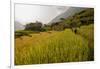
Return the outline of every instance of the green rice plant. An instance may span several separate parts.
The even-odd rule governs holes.
[[[56,63],[71,62],[86,61],[88,61],[89,56],[88,52],[89,54],[88,40],[81,36],[74,33],[69,29],[67,29],[63,31],[52,31],[52,33],[49,33],[43,32],[40,34],[33,34],[31,38],[27,37],[23,37],[23,40],[17,39],[15,39],[15,65],[19,65],[32,64],[39,64],[52,63]]]
[[[88,25],[80,27],[79,31],[78,29],[78,34],[82,36],[83,37],[88,40],[88,44],[89,50],[90,51],[89,54],[89,60],[92,60],[90,61],[94,60],[94,24],[89,24],[91,25]]]

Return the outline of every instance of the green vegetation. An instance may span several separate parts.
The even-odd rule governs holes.
[[[21,38],[23,36],[27,36],[32,37],[31,34],[36,33],[40,33],[38,31],[34,31],[26,30],[17,30],[19,31],[15,31],[15,38]]]
[[[42,23],[37,21],[34,23],[32,23],[26,24],[25,30],[36,31],[41,31],[42,27]]]
[[[90,51],[89,56],[90,59],[88,60],[94,60],[94,24],[90,24],[90,25],[80,27],[79,32],[78,30],[78,34],[82,36],[83,37],[88,40],[88,45],[90,49],[89,53]]]
[[[51,29],[52,27],[52,30],[60,31],[58,30],[63,30],[67,28],[71,28],[75,27],[73,28],[78,27],[85,25],[93,24],[94,22],[94,9],[92,8],[87,8],[87,9],[75,14],[74,16],[71,16],[65,19],[63,18],[59,19],[62,20],[60,22],[52,23],[51,27],[52,25]]]
[[[47,33],[43,34],[45,33],[41,33],[41,35],[37,34],[37,35],[34,34],[32,38],[26,37],[28,38],[24,37],[23,36],[23,40],[17,39],[16,40],[16,44],[17,46],[15,48],[15,52],[16,50],[15,54],[16,58],[15,56],[15,64],[17,65],[21,64],[19,65],[24,64],[34,64],[49,63],[65,62],[84,61],[88,61],[89,57],[88,54],[89,52],[88,41],[79,35],[74,34],[70,29],[66,29],[65,31],[59,32],[52,32],[51,34]],[[28,43],[24,43],[24,41],[26,42]],[[46,35],[48,36],[45,36]]]
[[[37,24],[35,23],[33,23],[27,24],[25,30],[20,30],[15,32],[15,65],[35,64],[53,63],[70,62],[87,61],[93,61],[94,59],[94,17],[94,9],[90,8],[75,14],[74,16],[70,16],[70,17],[66,19],[63,18],[62,17],[60,22],[53,23],[50,25],[46,25],[42,26],[42,24],[38,22]]]

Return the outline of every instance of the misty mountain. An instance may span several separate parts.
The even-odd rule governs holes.
[[[14,24],[15,28],[14,26],[15,30],[24,30],[25,28],[26,27],[19,22],[17,21],[16,20]]]
[[[66,18],[70,16],[73,16],[74,14],[86,9],[87,8],[75,7],[77,8],[73,7],[71,7],[63,13],[57,16],[52,20],[48,23],[50,24],[55,22],[59,22],[60,20],[60,18]]]

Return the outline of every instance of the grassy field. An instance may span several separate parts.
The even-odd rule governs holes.
[[[78,32],[80,36],[81,35],[83,37],[88,40],[89,52],[89,60],[94,60],[94,26],[95,25],[91,24],[87,26],[82,26],[79,30]]]
[[[34,34],[31,33],[32,37],[24,36],[22,36],[22,39],[18,38],[15,39],[15,65],[19,65],[32,64],[36,64],[49,63],[53,63],[68,62],[85,61],[93,60],[94,54],[93,56],[94,52],[94,42],[93,27],[94,29],[93,25],[88,25],[90,26],[85,26],[81,27],[78,31],[78,34],[75,34],[75,33],[70,30],[72,29],[67,29],[63,31],[58,31],[42,32]]]

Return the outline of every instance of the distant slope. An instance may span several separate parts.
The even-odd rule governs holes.
[[[54,18],[53,20],[48,23],[50,24],[51,23],[60,21],[60,18],[66,18],[75,14],[76,13],[77,13],[85,9],[86,8],[76,7],[72,7],[68,9],[68,10]]]
[[[15,21],[14,24],[15,28],[14,26],[16,32],[16,30],[24,30],[25,26],[20,23],[21,22]]]
[[[66,28],[73,28],[80,27],[85,25],[94,24],[94,9],[92,8],[88,8],[86,9],[85,9],[73,15],[63,19],[62,20],[58,22],[54,22],[50,23],[51,25],[51,29],[58,31],[63,30]]]

